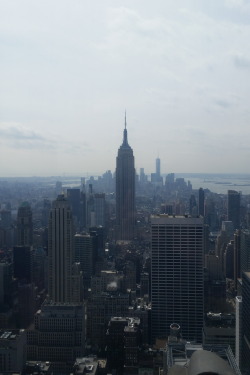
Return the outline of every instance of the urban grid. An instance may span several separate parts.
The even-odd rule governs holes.
[[[155,171],[148,176],[141,167],[137,174],[125,116],[122,142],[117,154],[115,172],[107,171],[101,176],[79,177],[72,181],[58,177],[38,178],[0,178],[0,374],[34,374],[147,375],[250,374],[250,196],[235,190],[228,190],[227,194],[214,193],[207,188],[193,189],[191,182],[172,173],[162,174],[160,157],[156,158]]]

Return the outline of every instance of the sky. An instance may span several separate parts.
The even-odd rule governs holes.
[[[249,173],[250,147],[250,0],[35,0],[0,0],[0,177],[25,176],[99,175],[108,170],[114,171],[118,149],[122,142],[125,109],[127,117],[128,141],[134,152],[136,171],[143,167],[146,173],[155,172],[155,158],[160,157],[162,173]]]

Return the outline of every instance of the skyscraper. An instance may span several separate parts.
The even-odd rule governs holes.
[[[159,179],[161,175],[160,168],[160,159],[158,156],[156,159],[156,175]]]
[[[152,248],[151,283],[152,287],[151,291],[152,295],[152,333],[153,339],[160,337],[168,337],[170,330],[170,324],[175,323],[180,325],[184,339],[201,342],[202,337],[203,315],[203,263],[204,229],[203,218],[195,217],[159,215],[151,218]]]
[[[228,221],[232,221],[234,226],[234,229],[240,229],[240,193],[236,191],[232,190],[228,190],[228,206],[227,208],[228,212],[227,219]]]
[[[54,302],[71,302],[72,286],[72,275],[73,253],[73,224],[72,215],[69,203],[63,195],[59,195],[57,199],[53,203],[49,218],[49,231],[48,238],[49,236],[48,247],[49,277],[49,297]]]
[[[123,142],[118,151],[118,155],[116,159],[116,210],[117,232],[117,240],[132,240],[135,236],[135,175],[134,160],[133,151],[128,142],[127,136],[126,121],[126,115],[125,117],[125,126],[123,134]]]
[[[90,285],[91,279],[94,273],[94,269],[97,256],[97,252],[96,239],[95,237],[88,234],[76,234],[74,237],[75,259],[75,261],[80,263],[83,278],[84,290],[85,294]]]
[[[242,352],[241,363],[242,367],[241,369],[243,373],[249,374],[250,370],[250,359],[249,361],[250,355],[250,321],[249,317],[250,303],[250,272],[243,272],[242,277],[242,333],[241,337],[242,343]]]
[[[31,208],[28,202],[23,202],[18,209],[17,218],[17,245],[20,246],[32,246],[33,242],[33,228],[32,213]]]
[[[200,188],[199,190],[198,197],[198,201],[199,215],[200,215],[204,217],[204,208],[205,198],[205,194],[203,188]]]

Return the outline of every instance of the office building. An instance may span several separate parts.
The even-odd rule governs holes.
[[[198,194],[198,203],[199,215],[204,217],[205,201],[205,194],[203,188],[200,188]]]
[[[234,229],[233,222],[231,221],[222,221],[221,228],[221,230],[217,236],[215,245],[216,255],[218,255],[220,261],[221,267],[221,269],[224,273],[224,255],[227,244],[234,238]]]
[[[223,264],[224,273],[225,277],[230,279],[234,279],[234,242],[232,239],[227,245],[225,250],[224,253],[224,266]]]
[[[124,317],[112,317],[109,322],[106,334],[107,356],[107,366],[110,372],[114,370],[118,370],[118,372],[128,373],[131,374],[138,373],[138,350],[140,342],[140,318]]]
[[[25,284],[19,283],[18,286],[18,306],[17,323],[17,327],[23,328],[27,328],[32,322],[34,318],[34,315],[36,311],[37,296],[36,295],[36,289],[33,283],[29,284]]]
[[[28,202],[23,202],[19,208],[18,207],[17,220],[17,245],[20,246],[32,246],[33,242],[33,228],[32,213],[31,208]]]
[[[93,276],[94,272],[97,255],[96,237],[86,233],[84,234],[77,234],[74,236],[75,262],[80,263],[80,267],[82,272],[84,292],[85,297],[87,290],[90,286],[91,278]]]
[[[232,352],[235,353],[235,314],[225,313],[214,313],[210,312],[205,315],[205,319],[203,329],[203,345],[208,344],[215,344],[230,345]]]
[[[249,373],[250,371],[250,321],[249,317],[250,305],[250,272],[243,272],[242,277],[242,346],[241,369],[243,373]]]
[[[131,297],[129,293],[123,293],[119,292],[116,287],[116,290],[112,290],[98,294],[92,295],[90,300],[88,302],[87,309],[88,337],[93,348],[98,348],[105,349],[105,334],[109,320],[115,316],[123,317],[127,316]]]
[[[96,227],[100,226],[105,227],[106,225],[106,212],[105,208],[106,208],[105,194],[103,193],[94,193],[96,194],[91,193],[88,197],[87,202],[87,226],[88,228],[92,227]]]
[[[236,294],[237,292],[237,281],[241,276],[241,230],[236,230],[234,234],[234,287]]]
[[[126,123],[126,116],[125,119],[125,128],[123,134],[123,142],[118,151],[118,155],[116,159],[116,212],[117,234],[117,240],[123,240],[128,241],[134,239],[135,235],[135,172],[133,151],[128,143]]]
[[[0,264],[0,328],[12,327],[14,322],[16,318],[16,314],[18,307],[18,299],[17,280],[13,278],[13,265],[14,264],[2,261]]]
[[[181,325],[183,336],[186,340],[201,342],[202,338],[203,314],[203,262],[204,240],[204,229],[203,218],[199,217],[176,216],[170,217],[167,215],[160,215],[151,217],[152,253],[151,276],[152,312],[152,334],[153,340],[160,337],[166,338],[169,334],[170,326],[173,322]]]
[[[241,277],[242,272],[246,271],[250,271],[250,231],[249,229],[245,229],[240,231],[240,276],[238,277]]]
[[[236,310],[235,325],[236,323],[235,332],[235,357],[237,365],[241,368],[242,347],[242,339],[243,335],[242,328],[242,296],[236,296],[235,301]]]
[[[72,215],[77,226],[80,222],[81,218],[81,214],[80,207],[81,207],[80,202],[81,193],[80,195],[80,189],[74,188],[69,188],[71,189],[67,189],[67,198],[69,203],[71,207]]]
[[[104,193],[94,194],[95,210],[95,220],[92,226],[90,227],[96,227],[100,226],[105,227],[106,225],[106,212],[105,208],[106,204],[105,199],[105,195]]]
[[[156,168],[155,173],[151,173],[151,183],[156,187],[161,187],[163,184],[163,178],[161,176],[161,164],[159,156],[157,159],[156,157]]]
[[[140,168],[140,182],[141,184],[145,184],[147,180],[147,176],[145,175],[144,168]]]
[[[76,271],[77,271],[76,267],[73,268],[74,257],[73,236],[73,223],[71,209],[67,200],[63,195],[59,195],[57,199],[53,202],[50,214],[49,221],[48,246],[48,259],[49,269],[48,276],[49,280],[48,284],[49,294],[49,299],[55,302],[59,302],[63,303],[68,302],[80,302],[80,297],[79,295],[76,301],[75,289]],[[73,277],[74,279],[74,291],[73,288]],[[78,281],[80,282],[80,273]]]
[[[28,283],[32,282],[32,251],[31,247],[27,246],[15,246],[13,249],[13,265],[14,277],[20,281],[24,281]]]
[[[227,219],[228,221],[232,221],[234,226],[234,229],[240,229],[240,193],[236,191],[232,190],[228,190],[227,212]]]
[[[15,330],[10,329],[6,330],[0,330],[0,369],[1,373],[22,373],[25,367],[27,350],[27,344],[26,333],[23,329],[21,330]]]
[[[42,308],[35,315],[34,329],[27,331],[28,347],[28,359],[30,360],[51,361],[53,368],[57,373],[70,373],[73,365],[76,358],[84,356],[85,344],[85,310],[83,305],[71,303],[55,303],[51,303],[43,304]]]
[[[72,212],[68,201],[63,195],[59,195],[57,199],[52,203],[49,219],[48,244],[48,279],[49,298],[35,314],[35,327],[28,332],[28,360],[34,360],[51,361],[55,370],[60,373],[69,372],[74,364],[75,358],[84,355],[85,335],[85,310],[82,301],[82,274],[80,268],[80,264],[75,262],[74,256],[73,237],[73,225]]]

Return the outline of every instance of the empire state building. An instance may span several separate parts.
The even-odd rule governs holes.
[[[118,151],[118,154],[116,160],[116,212],[117,234],[117,240],[123,240],[128,241],[134,239],[135,235],[135,172],[133,151],[128,142],[127,136],[126,121],[126,115],[125,117],[125,127],[123,133],[123,142]]]

